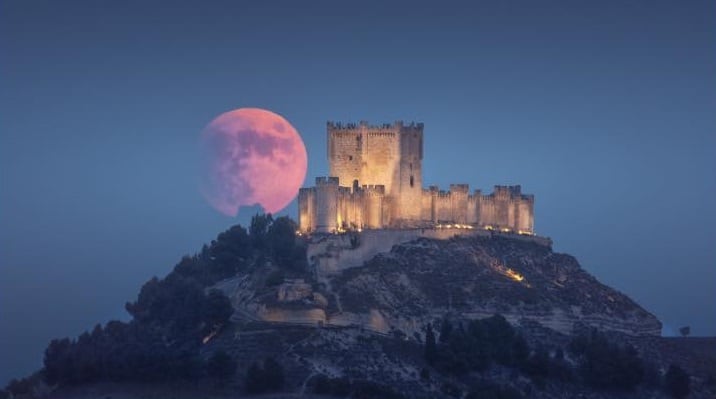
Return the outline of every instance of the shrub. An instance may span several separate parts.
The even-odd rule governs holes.
[[[599,389],[630,390],[643,381],[644,373],[644,365],[635,349],[630,345],[619,345],[609,342],[606,337],[595,329],[586,334],[581,334],[574,338],[570,345],[570,350],[578,357],[580,373],[585,382],[593,387]]]
[[[247,372],[245,383],[246,392],[256,394],[276,391],[280,391],[283,387],[284,383],[284,375],[282,366],[272,358],[267,358],[262,365],[256,362],[252,363]]]
[[[271,287],[277,286],[283,283],[285,278],[284,272],[280,270],[275,270],[268,275],[266,281],[266,286]]]
[[[486,381],[481,381],[481,382],[472,387],[465,399],[518,399],[522,398],[522,394],[514,388],[506,386],[502,386]]]
[[[221,380],[226,380],[233,376],[237,368],[237,362],[223,350],[214,352],[207,362],[206,368],[208,376]]]
[[[665,390],[668,394],[677,399],[685,398],[690,392],[690,377],[680,366],[671,364],[665,376],[664,383]]]

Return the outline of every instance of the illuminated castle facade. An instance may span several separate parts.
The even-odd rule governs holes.
[[[327,123],[329,177],[318,177],[314,187],[300,189],[298,199],[300,232],[335,232],[349,230],[392,228],[425,228],[447,225],[457,225],[468,228],[476,227],[532,234],[534,229],[534,196],[522,194],[520,186],[495,186],[494,193],[483,195],[479,189],[470,194],[468,184],[450,184],[450,191],[442,191],[434,186],[422,188],[423,123],[405,125],[401,122],[376,126],[363,122],[356,124]]]

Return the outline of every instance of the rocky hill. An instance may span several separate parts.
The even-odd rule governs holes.
[[[274,397],[430,398],[603,398],[676,397],[711,398],[716,396],[716,352],[703,349],[716,347],[714,340],[671,340],[659,337],[661,324],[655,317],[621,293],[596,281],[569,255],[554,253],[548,238],[456,229],[381,231],[296,238],[291,220],[256,217],[248,231],[238,225],[224,233],[195,256],[184,258],[166,278],[147,281],[135,302],[126,305],[133,318],[129,323],[113,321],[75,339],[54,340],[47,349],[44,368],[32,378],[13,382],[7,390],[17,397],[83,398],[88,397],[190,397],[195,393],[218,398],[270,393]]]
[[[657,319],[623,294],[600,283],[580,267],[572,256],[552,252],[548,245],[507,235],[477,235],[464,233],[447,239],[420,238],[393,246],[388,252],[380,253],[339,272],[328,271],[319,264],[327,257],[352,259],[351,252],[362,250],[358,241],[353,248],[334,249],[343,239],[328,236],[315,241],[330,240],[336,245],[322,253],[312,252],[313,274],[299,280],[289,280],[267,291],[260,276],[243,276],[222,282],[218,285],[232,300],[240,315],[266,321],[343,326],[358,326],[380,333],[400,332],[410,336],[423,334],[426,325],[448,314],[467,319],[483,318],[499,312],[517,326],[524,321],[535,322],[561,333],[570,334],[576,326],[584,325],[634,335],[660,335],[661,325]]]

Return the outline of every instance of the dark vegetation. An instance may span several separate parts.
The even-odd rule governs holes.
[[[667,393],[668,393],[674,398],[679,399],[687,397],[690,392],[690,377],[682,368],[676,365],[671,365],[668,370],[665,376],[664,386]]]
[[[209,376],[217,379],[222,382],[228,380],[236,373],[237,363],[229,354],[222,350],[218,350],[209,357],[207,364],[207,372]]]
[[[283,388],[284,382],[284,374],[281,365],[272,358],[268,358],[261,364],[258,362],[253,362],[249,368],[246,377],[245,384],[246,392],[254,394],[258,394],[270,392],[279,391]]]
[[[610,342],[605,335],[593,330],[588,333],[580,334],[573,339],[569,346],[570,351],[575,355],[578,361],[578,370],[585,383],[597,389],[630,391],[643,382],[645,373],[645,364],[639,356],[635,348],[630,345],[620,345]]]
[[[436,345],[431,326],[428,326],[426,334],[426,360],[438,370],[450,374],[458,376],[463,375],[471,371],[484,371],[494,363],[506,366],[518,366],[524,364],[529,356],[529,349],[525,340],[500,314],[489,318],[462,323],[454,327],[448,319],[443,320],[441,328],[440,343]]]
[[[102,381],[125,382],[194,381],[205,379],[222,384],[237,378],[238,360],[250,365],[244,377],[244,387],[249,394],[260,394],[281,391],[285,384],[284,369],[275,359],[236,359],[222,350],[202,355],[200,351],[203,340],[220,332],[228,322],[233,312],[229,299],[220,291],[208,289],[215,283],[233,276],[250,273],[269,264],[275,265],[266,273],[265,285],[278,286],[289,276],[306,272],[305,247],[295,237],[296,224],[287,217],[274,218],[270,215],[255,215],[248,229],[238,225],[224,232],[197,254],[184,257],[165,278],[151,278],[143,286],[135,302],[125,304],[131,318],[129,322],[111,321],[73,339],[67,338],[52,340],[45,352],[43,370],[28,378],[11,381],[5,390],[0,390],[0,397],[16,397],[30,392],[40,379],[51,385],[69,386]],[[633,347],[612,342],[603,334],[593,330],[579,334],[565,347],[530,347],[526,339],[502,316],[496,315],[482,320],[462,321],[445,318],[439,324],[426,326],[424,357],[428,365],[420,371],[421,381],[428,382],[439,376],[449,377],[440,385],[443,393],[456,397],[495,399],[517,399],[530,392],[507,385],[501,385],[481,377],[495,370],[528,377],[532,382],[530,389],[545,389],[554,384],[587,385],[598,391],[629,392],[640,386],[659,387],[675,399],[685,398],[690,393],[690,376],[681,368],[673,364],[664,376],[648,366]],[[317,374],[306,385],[312,393],[339,397],[396,399],[405,397],[388,386],[361,379],[333,378]],[[352,245],[360,245],[357,236],[351,239]],[[457,381],[463,382],[467,392],[458,387]]]
[[[405,397],[387,386],[364,380],[350,380],[346,378],[330,378],[322,374],[312,377],[308,384],[309,387],[313,393],[323,395],[329,395],[335,397],[347,397],[359,399],[404,399]]]
[[[455,322],[445,319],[441,322],[440,334],[437,342],[431,325],[427,325],[424,349],[425,360],[437,372],[463,379],[473,372],[484,372],[495,366],[515,370],[531,379],[536,389],[544,389],[551,383],[573,383],[587,385],[598,391],[625,392],[633,391],[637,386],[661,387],[674,398],[682,398],[689,394],[689,375],[677,366],[672,366],[663,378],[654,371],[656,381],[646,381],[648,366],[640,357],[635,348],[630,345],[620,345],[609,340],[606,335],[596,330],[589,330],[576,335],[566,348],[529,347],[526,340],[500,314],[489,318],[464,322]],[[492,398],[519,398],[523,394],[507,386],[501,386],[482,381],[471,389],[467,397]],[[431,371],[425,368],[421,373],[421,378],[430,379]],[[454,386],[445,386],[443,390],[448,393]],[[569,354],[570,362],[566,358],[565,353]]]
[[[222,233],[209,245],[204,245],[199,254],[184,257],[164,279],[153,278],[143,285],[136,301],[126,304],[126,309],[132,318],[129,322],[111,321],[104,326],[98,325],[90,332],[85,332],[75,339],[66,338],[53,340],[45,350],[43,376],[49,385],[68,386],[97,381],[134,381],[147,382],[181,380],[195,380],[206,377],[221,380],[229,379],[236,373],[237,361],[226,353],[219,351],[205,359],[200,356],[199,350],[204,338],[221,330],[227,323],[233,312],[229,299],[221,292],[207,289],[214,283],[237,274],[248,273],[270,261],[280,269],[274,272],[272,283],[279,284],[285,274],[305,270],[305,247],[295,239],[296,224],[287,217],[274,218],[268,214],[253,217],[248,231],[239,224]],[[257,382],[248,379],[246,383],[262,392],[260,387],[268,383],[273,388],[281,386],[282,376],[281,366],[273,360],[266,360],[262,366],[253,369]],[[11,392],[18,393],[29,389],[27,380],[15,380],[7,387]]]

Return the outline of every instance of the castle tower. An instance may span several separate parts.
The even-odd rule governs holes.
[[[298,220],[299,224],[299,230],[305,232],[310,232],[315,231],[316,212],[315,207],[315,198],[316,190],[314,186],[309,188],[299,188],[298,200],[299,216]]]
[[[334,177],[316,177],[315,210],[315,232],[334,232],[338,230],[338,202],[339,186],[338,179]]]
[[[412,124],[404,126],[402,122],[397,122],[393,125],[400,131],[400,169],[398,193],[397,196],[393,195],[394,200],[397,200],[393,215],[394,218],[404,221],[414,222],[421,220],[422,200],[422,169],[423,147],[423,124]]]
[[[382,185],[385,189],[385,196],[389,199],[390,207],[386,215],[390,215],[390,220],[420,220],[422,207],[422,186],[423,124],[404,125],[399,121],[394,123],[375,126],[363,121],[358,124],[344,124],[327,123],[329,172],[331,176],[337,176],[340,186],[349,187],[357,180],[360,184],[369,186]]]

